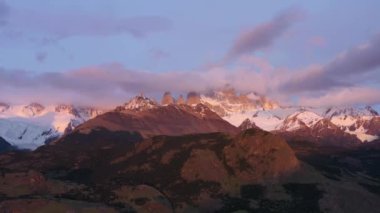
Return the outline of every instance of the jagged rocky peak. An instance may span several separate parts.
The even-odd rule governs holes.
[[[241,132],[232,143],[224,148],[225,160],[227,165],[234,170],[234,173],[239,180],[244,182],[248,182],[264,180],[270,180],[280,176],[289,174],[295,171],[299,168],[300,164],[293,150],[288,145],[285,140],[280,137],[258,129],[252,129],[252,128]],[[241,162],[245,161],[243,166]],[[264,160],[269,158],[272,160]],[[245,169],[240,169],[244,166]]]
[[[165,92],[162,98],[161,104],[163,105],[167,105],[174,104],[175,102],[175,101],[173,97],[170,92]]]
[[[264,109],[274,109],[279,107],[280,106],[276,102],[269,99],[267,97],[256,92],[248,92],[238,93],[234,88],[229,85],[228,85],[221,89],[221,90],[217,91],[219,98],[226,99],[231,103],[242,104],[246,106],[248,108],[255,108],[260,107]]]
[[[148,98],[143,95],[138,95],[140,96],[137,96],[132,99],[122,107],[123,110],[142,111],[152,109],[158,107],[158,104],[154,101]]]
[[[180,104],[185,104],[185,99],[184,101],[183,95],[181,95],[177,98],[179,99],[176,101],[176,104],[182,105]]]
[[[35,103],[32,103],[24,107],[23,110],[24,113],[30,116],[35,116],[40,114],[44,111],[45,107],[42,105],[38,103],[34,102]]]
[[[196,105],[200,103],[201,103],[201,98],[199,93],[195,92],[189,92],[187,96],[187,104],[190,105]]]
[[[227,101],[230,103],[235,104],[248,103],[252,103],[252,102],[246,95],[238,94],[236,90],[232,87],[228,85],[227,85],[223,87],[222,88],[210,91],[204,95],[219,101]]]
[[[7,111],[10,107],[11,106],[5,103],[0,102],[0,113],[3,112]]]

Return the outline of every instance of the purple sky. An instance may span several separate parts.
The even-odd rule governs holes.
[[[375,0],[306,1],[246,0],[237,1],[197,0],[185,2],[166,0],[155,3],[148,1],[120,0],[106,1],[96,0],[90,1],[0,0],[0,101],[14,103],[37,101],[49,103],[66,102],[112,106],[123,102],[133,95],[141,92],[154,96],[170,90],[173,94],[185,93],[191,90],[202,91],[230,84],[242,92],[256,91],[286,104],[319,105],[323,106],[362,104],[380,105],[380,27],[380,2]]]

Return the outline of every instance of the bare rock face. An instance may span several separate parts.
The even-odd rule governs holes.
[[[257,182],[276,180],[281,177],[289,175],[299,168],[299,162],[293,151],[286,142],[280,137],[258,129],[248,129],[239,134],[236,138],[231,138],[227,143],[219,142],[220,146],[224,145],[219,153],[218,148],[208,149],[192,149],[188,157],[181,170],[181,177],[189,182],[196,181],[206,181],[221,183],[225,190],[230,190],[233,180],[240,184],[259,183]]]
[[[182,105],[180,104],[185,104],[185,101],[182,95],[181,94],[178,98],[177,102],[176,100],[176,104]]]
[[[208,181],[220,182],[227,178],[228,174],[222,162],[213,151],[209,150],[204,150],[198,149],[192,151],[189,159],[184,165],[181,171],[181,177],[190,182],[191,181],[199,180]]]
[[[174,104],[175,102],[175,101],[170,92],[165,92],[162,99],[161,104],[163,105],[167,105]]]
[[[187,96],[187,104],[190,105],[196,105],[200,103],[201,103],[201,99],[199,94],[195,92],[189,92]]]
[[[299,162],[293,151],[285,141],[280,137],[267,132],[255,129],[249,129],[237,136],[232,144],[224,148],[224,153],[227,165],[233,168],[235,174],[240,181],[248,183],[258,181],[274,179],[291,172],[295,170],[299,167]]]

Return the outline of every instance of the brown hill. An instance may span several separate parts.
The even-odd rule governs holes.
[[[143,140],[136,134],[129,132],[117,132],[104,129],[95,129],[89,133],[74,132],[67,135],[54,145],[44,146],[33,152],[11,153],[0,155],[1,174],[0,179],[0,211],[9,212],[21,211],[25,209],[38,212],[44,211],[55,212],[59,209],[63,211],[124,212],[232,212],[240,211],[251,212],[321,212],[326,211],[337,212],[371,212],[379,207],[378,186],[379,174],[377,165],[380,159],[379,152],[372,147],[363,147],[363,149],[319,148],[313,147],[306,149],[305,142],[297,153],[304,162],[300,163],[298,159],[282,138],[267,132],[251,129],[243,132],[234,137],[220,133],[198,134],[179,136],[158,136]],[[306,166],[305,161],[314,167]]]
[[[185,105],[175,105],[171,104],[166,106],[161,106],[144,99],[137,103],[134,99],[133,101],[134,105],[126,104],[124,108],[120,107],[116,110],[101,115],[80,125],[75,131],[84,132],[88,132],[93,129],[102,128],[112,131],[123,131],[138,132],[145,138],[157,135],[170,135],[175,136],[187,134],[221,132],[232,134],[238,133],[238,129],[221,118],[207,107],[201,104],[193,106]]]

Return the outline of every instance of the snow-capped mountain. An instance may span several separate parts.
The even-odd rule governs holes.
[[[318,122],[320,126],[324,118],[330,122],[323,122],[327,125],[334,125],[344,132],[355,136],[362,142],[369,142],[378,139],[380,135],[380,117],[377,111],[369,106],[365,107],[329,107],[325,108],[321,107],[307,107],[299,106],[287,107],[281,106],[276,102],[254,92],[246,93],[238,93],[232,88],[228,86],[219,90],[212,91],[204,94],[198,94],[199,98],[194,98],[195,94],[191,94],[192,101],[197,100],[207,106],[224,119],[236,126],[240,126],[244,121],[244,126],[255,126],[267,131],[286,132],[296,131],[301,128],[306,127],[313,129]],[[245,119],[249,119],[250,125]]]
[[[376,111],[368,106],[364,108],[343,107],[325,108],[299,107],[282,107],[272,110],[264,110],[260,109],[256,110],[252,116],[248,117],[252,124],[267,131],[278,132],[296,132],[301,129],[316,129],[322,135],[321,131],[324,131],[332,129],[339,129],[342,133],[339,134],[347,133],[353,135],[362,142],[369,142],[378,139],[380,135],[380,117]],[[227,121],[232,117],[224,117]],[[338,134],[336,130],[333,134]],[[236,116],[240,118],[241,114]]]
[[[323,119],[324,118],[320,116],[313,112],[304,110],[300,110],[300,111],[294,113],[288,116],[283,120],[281,124],[275,128],[281,131],[294,131],[303,128],[307,127],[310,128],[317,124],[319,121]]]
[[[261,109],[264,110],[275,109],[280,106],[274,101],[270,100],[264,96],[258,94],[254,92],[246,93],[239,93],[234,89],[228,86],[219,90],[211,91],[204,94],[199,95],[199,102],[204,104],[217,113],[232,124],[236,126],[240,125],[247,117],[251,117],[256,111]]]
[[[22,149],[34,149],[58,137],[66,132],[70,131],[77,126],[87,120],[94,117],[103,111],[88,107],[76,107],[69,105],[44,106],[38,103],[32,103],[27,105],[16,105],[0,104],[0,137],[15,146]]]
[[[315,138],[319,140],[330,138],[349,141],[368,142],[378,139],[380,135],[380,118],[378,114],[375,110],[368,106],[364,108],[352,107],[340,107],[326,108],[304,107],[300,106],[294,107],[285,107],[279,106],[276,102],[254,92],[242,94],[237,93],[232,87],[226,87],[220,90],[217,90],[202,94],[191,92],[187,95],[187,99],[186,103],[189,105],[195,105],[201,103],[208,107],[224,119],[240,129],[252,128],[260,128],[264,130],[279,133],[290,132],[300,134],[307,129],[308,134],[303,135]],[[163,98],[167,100],[172,100],[172,97],[168,97],[168,93],[166,93]],[[334,134],[334,137],[328,134]]]

